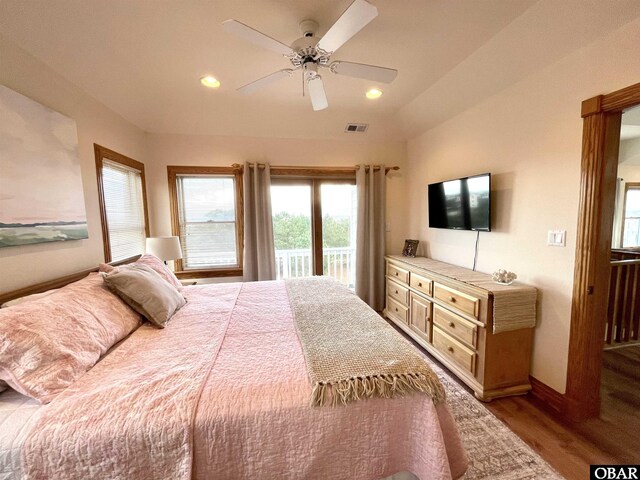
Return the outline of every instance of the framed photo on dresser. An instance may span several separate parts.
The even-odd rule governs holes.
[[[419,240],[407,239],[406,238],[403,250],[402,255],[406,257],[416,257],[417,255],[417,250],[419,242]]]

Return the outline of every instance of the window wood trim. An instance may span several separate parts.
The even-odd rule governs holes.
[[[621,234],[620,238],[622,243],[624,242],[624,230],[626,222],[626,215],[627,197],[629,190],[640,190],[640,182],[625,182],[625,188],[624,192],[623,199],[622,211]],[[625,247],[620,247],[623,248]]]
[[[312,201],[311,205],[312,211],[312,246],[314,261],[314,275],[324,275],[323,260],[323,223],[321,203],[321,181],[317,179],[313,179],[311,183],[312,185]]]
[[[111,161],[136,170],[140,172],[142,188],[143,204],[145,227],[145,234],[148,238],[150,234],[146,187],[144,163],[140,162],[100,145],[94,143],[94,149],[98,190],[99,208],[100,212],[104,254],[105,263],[108,263],[112,261],[109,233],[104,193],[103,176],[103,158]]]
[[[239,276],[243,275],[244,218],[243,201],[243,184],[242,173],[240,169],[232,167],[184,166],[167,165],[172,235],[180,237],[180,227],[177,188],[177,175],[233,175],[235,184],[236,210],[236,244],[238,260],[237,266],[185,270],[182,260],[175,260],[175,273],[178,278],[185,279]]]
[[[349,167],[284,167],[272,166],[270,169],[271,176],[296,177],[303,179],[313,179],[320,178],[327,179],[331,178],[336,179],[355,179],[356,169]]]

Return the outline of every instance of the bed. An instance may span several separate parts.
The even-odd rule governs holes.
[[[104,355],[93,367],[43,405],[10,389],[0,395],[0,479],[38,478],[225,479],[381,479],[402,472],[411,472],[423,480],[457,478],[463,475],[468,463],[447,403],[435,403],[431,397],[419,393],[391,398],[372,398],[336,406],[310,406],[311,384],[291,305],[283,281],[190,286],[179,290],[187,302],[161,330],[145,322]],[[55,294],[37,302],[55,302]]]

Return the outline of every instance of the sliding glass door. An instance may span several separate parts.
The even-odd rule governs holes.
[[[311,205],[312,185],[303,183],[280,183],[274,182],[271,187],[272,212],[277,275],[277,279],[310,276],[314,274],[314,267],[312,251],[313,244],[312,235],[312,214]]]
[[[322,244],[323,274],[333,277],[351,288],[355,288],[355,267],[356,223],[357,210],[356,199],[356,187],[352,184],[333,184],[325,183],[320,186],[321,198],[322,224]]]
[[[355,286],[356,190],[354,182],[349,180],[307,179],[294,179],[274,178],[272,182],[271,191],[273,223],[277,275],[277,279],[319,275],[327,275],[335,278],[351,288]]]

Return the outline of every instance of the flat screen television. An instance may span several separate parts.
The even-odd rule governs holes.
[[[434,228],[481,231],[490,231],[491,205],[490,199],[491,183],[491,175],[487,173],[428,185],[428,197],[429,227]]]

